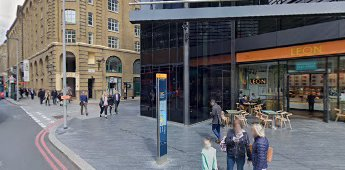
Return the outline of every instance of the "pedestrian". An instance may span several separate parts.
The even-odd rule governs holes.
[[[112,109],[114,104],[114,95],[109,95],[108,98],[108,103],[109,111],[109,115],[113,114],[112,113]]]
[[[116,90],[115,91],[114,100],[115,108],[115,112],[116,114],[120,113],[118,112],[118,108],[120,103],[121,97],[120,93]]]
[[[20,88],[19,91],[20,95],[20,99],[24,98],[23,97],[23,92],[24,94],[23,88]]]
[[[220,130],[221,118],[221,114],[222,110],[220,106],[216,103],[214,99],[211,99],[210,104],[212,107],[212,112],[210,113],[212,117],[212,130],[217,138],[216,141],[216,143],[220,144],[221,135]]]
[[[46,107],[47,105],[50,106],[50,104],[51,94],[49,90],[47,90],[44,97]]]
[[[87,117],[88,115],[87,106],[88,102],[88,98],[84,91],[82,91],[82,94],[80,96],[80,101],[81,111],[81,115],[85,114],[83,112],[83,108],[85,108],[85,113]]]
[[[38,96],[40,100],[40,104],[43,104],[43,102],[45,94],[43,90],[41,89],[39,89]]]
[[[72,88],[68,86],[67,89],[67,95],[71,97],[68,99],[69,104],[72,100],[73,92],[72,93]]]
[[[316,96],[315,96],[314,92],[311,92],[307,97],[307,101],[309,105],[309,114],[312,115],[314,111],[314,107],[315,101]]]
[[[211,142],[209,138],[205,138],[203,141],[204,146],[201,153],[202,157],[202,170],[218,170],[217,164],[216,149],[212,147]]]
[[[267,155],[269,147],[269,143],[267,138],[265,136],[265,129],[259,124],[254,124],[252,127],[252,133],[254,138],[254,142],[252,146],[252,158],[253,170],[265,170],[268,168],[267,161]]]
[[[58,92],[57,93],[56,89],[54,89],[51,94],[54,106],[55,105],[57,104],[57,100]]]
[[[107,93],[103,93],[102,97],[100,99],[100,104],[99,102],[100,110],[100,116],[101,118],[104,111],[105,117],[107,120],[107,115],[108,101],[108,97]]]
[[[63,94],[64,93],[60,92],[57,97],[59,101],[60,106],[63,106],[63,99],[62,98]]]
[[[29,98],[29,90],[26,88],[24,89],[26,98]]]
[[[30,90],[30,95],[32,100],[34,100],[34,96],[36,95],[35,91],[32,87]]]
[[[237,166],[237,170],[243,170],[244,168],[246,156],[247,155],[249,164],[252,159],[250,149],[250,143],[249,138],[247,133],[244,129],[243,131],[243,126],[241,122],[239,120],[235,120],[233,124],[233,129],[229,129],[229,130],[225,139],[227,155],[227,170],[233,170],[235,163]]]

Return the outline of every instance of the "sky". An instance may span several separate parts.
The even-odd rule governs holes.
[[[25,0],[0,0],[0,44],[2,44],[6,38],[6,32],[10,27],[15,19],[16,15],[17,5],[23,5],[23,4]]]

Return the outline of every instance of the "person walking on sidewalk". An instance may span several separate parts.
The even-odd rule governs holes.
[[[217,138],[216,143],[218,143],[219,145],[221,138],[220,128],[221,120],[221,114],[222,110],[220,106],[216,103],[214,99],[211,99],[210,103],[212,107],[212,112],[210,113],[212,117],[212,130]]]
[[[80,96],[80,101],[81,111],[81,115],[85,114],[83,112],[84,107],[85,109],[85,113],[87,117],[88,115],[87,106],[88,102],[88,98],[86,94],[85,95],[85,91],[82,91],[82,94]]]
[[[253,170],[266,170],[268,167],[267,160],[267,156],[269,147],[269,143],[267,138],[265,136],[265,129],[259,124],[254,124],[252,127],[252,133],[254,138],[254,142],[252,146],[252,158]]]
[[[53,104],[56,105],[57,104],[57,100],[58,92],[57,93],[56,89],[53,90],[51,95],[52,95]]]
[[[108,101],[108,97],[107,93],[103,93],[102,97],[101,97],[99,105],[100,107],[100,116],[101,118],[104,111],[105,117],[107,120],[107,115]]]
[[[48,106],[46,105],[50,106],[50,104],[51,94],[49,90],[47,90],[45,94],[45,98],[44,96],[45,100],[45,105]]]
[[[235,120],[233,125],[233,129],[229,129],[229,130],[225,139],[227,155],[227,170],[233,170],[235,163],[237,164],[237,170],[243,170],[244,168],[246,155],[247,155],[249,164],[252,159],[250,149],[250,143],[248,135],[242,128],[243,128],[243,126],[239,120]]]
[[[113,114],[112,113],[112,109],[114,104],[114,95],[109,95],[108,98],[108,103],[109,111],[109,115]]]
[[[40,104],[43,104],[43,102],[45,94],[43,90],[41,89],[39,89],[38,96],[40,100]]]
[[[202,157],[202,170],[218,170],[217,164],[216,149],[212,147],[211,142],[209,138],[205,138],[203,142],[204,144],[204,146],[201,153]]]
[[[120,103],[121,97],[120,93],[116,90],[115,92],[114,99],[115,109],[115,113],[118,114],[118,108]]]
[[[34,96],[36,95],[35,91],[32,87],[30,90],[30,95],[32,100],[34,100]]]

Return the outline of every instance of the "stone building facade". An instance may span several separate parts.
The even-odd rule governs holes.
[[[78,96],[81,91],[86,91],[91,98],[99,98],[102,92],[106,90],[112,94],[117,89],[124,97],[127,92],[128,97],[139,95],[140,91],[140,62],[139,58],[140,44],[140,26],[129,23],[129,12],[135,8],[128,5],[129,0],[67,0],[66,4],[65,19],[66,23],[67,79],[67,86],[73,90],[73,95]],[[22,86],[38,89],[41,88],[62,90],[62,1],[48,0],[26,0],[23,5],[18,7],[17,18],[7,33],[9,57],[9,67],[15,66],[16,46],[14,38],[19,39],[19,51],[20,61],[29,60],[30,64],[30,81]]]
[[[5,72],[7,67],[7,42],[4,42],[4,43],[0,45],[0,76],[1,74],[1,73]]]

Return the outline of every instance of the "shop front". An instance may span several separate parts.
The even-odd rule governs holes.
[[[299,113],[306,115],[313,115],[323,117],[324,121],[333,120],[335,115],[333,110],[336,108],[345,109],[345,54],[345,49],[341,46],[345,41],[342,40],[328,42],[295,46],[253,51],[249,52],[237,53],[237,60],[239,64],[239,89],[242,94],[250,96],[255,95],[266,107],[266,109],[275,110],[286,110]],[[309,107],[308,96],[315,96],[315,103],[312,112]]]

